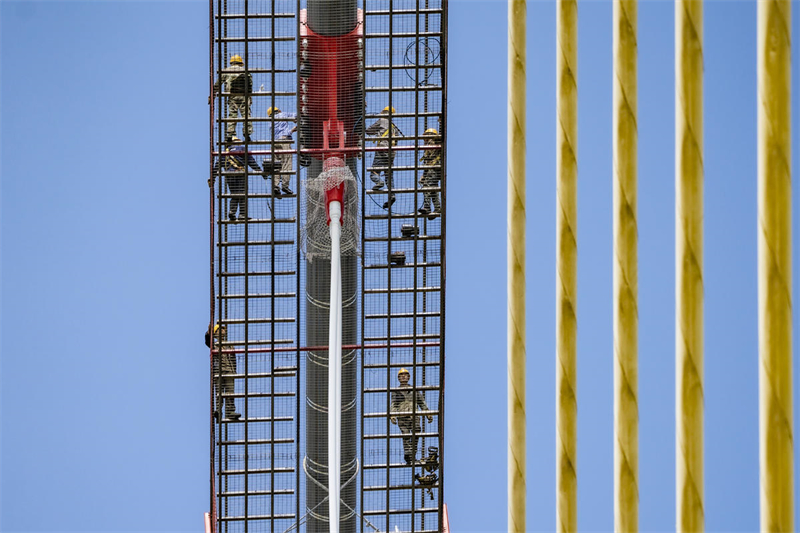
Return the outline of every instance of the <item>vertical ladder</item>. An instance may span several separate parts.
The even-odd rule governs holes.
[[[446,0],[365,0],[366,71],[365,76],[366,126],[379,119],[385,106],[392,108],[391,120],[403,132],[394,149],[392,190],[397,201],[387,210],[381,207],[389,198],[387,189],[373,191],[369,175],[374,169],[374,144],[367,136],[362,161],[362,180],[365,185],[363,206],[362,331],[362,447],[361,507],[364,518],[360,531],[374,531],[430,532],[441,531],[443,502],[444,313],[445,291],[445,148],[443,139],[439,188],[423,188],[419,181],[426,166],[420,162],[428,128],[435,128],[443,135],[446,122]],[[414,393],[421,393],[429,409],[423,412],[415,404],[413,414],[421,422],[418,432],[412,426],[411,435],[404,435],[398,425],[392,424],[392,394],[399,390],[398,371],[402,368],[409,370]],[[440,467],[429,471],[422,464],[406,465],[403,438],[418,438],[416,461],[429,457],[429,448],[438,448]],[[418,213],[425,191],[438,192],[444,213],[431,219]],[[436,474],[436,481],[425,487],[417,478]],[[433,423],[426,422],[427,414],[433,417]]]
[[[227,325],[227,337],[222,344],[222,351],[235,354],[236,373],[225,378],[234,377],[235,391],[224,398],[234,400],[241,419],[226,419],[220,404],[223,395],[219,386],[211,403],[215,413],[212,434],[216,528],[218,532],[283,531],[297,524],[299,503],[299,366],[299,297],[300,292],[298,195],[273,196],[271,183],[254,170],[247,169],[246,199],[248,220],[231,220],[227,215],[233,196],[226,181],[232,173],[220,167],[214,173],[213,163],[228,147],[225,141],[227,125],[234,121],[238,138],[244,138],[245,125],[252,124],[254,132],[244,149],[263,167],[264,160],[274,158],[273,120],[266,115],[270,106],[293,112],[296,106],[296,4],[273,0],[211,0],[211,78],[215,82],[233,54],[240,54],[253,80],[252,105],[244,118],[228,119],[226,105],[230,89],[226,87],[213,100],[211,147],[215,182],[212,191],[213,275],[212,322]],[[297,192],[296,169],[291,172],[291,187]],[[219,383],[221,376],[212,370],[212,379]]]

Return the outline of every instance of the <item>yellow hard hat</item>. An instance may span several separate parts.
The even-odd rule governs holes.
[[[225,328],[226,330],[226,326],[223,324],[217,323],[214,325],[213,332],[215,334],[217,334],[220,327]]]
[[[408,374],[410,377],[410,372],[405,368],[401,368],[398,372],[398,377],[402,374]]]
[[[382,111],[382,113],[387,113],[391,108],[391,113],[395,115],[396,111],[394,107],[386,106]]]
[[[423,133],[426,135],[438,135],[438,131],[434,128],[429,128]]]
[[[231,64],[243,64],[243,61],[241,56],[237,54],[231,56],[230,61]]]
[[[274,114],[272,113],[280,113],[281,111],[277,106],[275,107],[270,107],[267,111],[268,116],[270,117]]]

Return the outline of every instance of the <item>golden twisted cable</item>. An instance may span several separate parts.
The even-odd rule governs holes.
[[[557,530],[561,532],[577,531],[577,489],[576,462],[577,440],[576,365],[577,307],[577,115],[577,0],[558,0],[557,5],[557,212],[556,242],[557,250],[556,338],[557,451],[556,473],[557,485]]]
[[[526,103],[525,96],[526,74],[526,0],[509,0],[509,57],[508,155],[508,309],[508,493],[508,533],[524,533],[526,528],[525,502],[526,494],[526,426],[525,403],[525,295],[525,135]]]
[[[790,115],[791,65],[790,0],[760,0],[758,4],[758,246],[759,322],[760,470],[761,530],[767,532],[794,532],[793,441],[792,417],[791,260],[791,179],[790,158],[791,136]]]
[[[703,475],[703,432],[704,410],[703,369],[703,202],[704,179],[703,156],[703,5],[701,0],[677,0],[675,4],[676,140],[676,456],[676,532],[699,532],[704,530]]]
[[[614,493],[615,532],[633,532],[638,530],[638,364],[637,360],[638,330],[637,179],[637,0],[613,0],[614,81],[613,90],[613,149],[614,171],[613,197],[614,219],[614,269],[613,273],[614,297],[614,406],[615,410]]]

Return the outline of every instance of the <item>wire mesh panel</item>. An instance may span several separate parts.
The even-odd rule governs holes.
[[[362,445],[361,509],[366,520],[360,530],[417,532],[441,530],[442,495],[444,290],[444,183],[446,3],[441,0],[365,0],[364,21],[366,59],[365,72],[365,153],[362,163],[365,193],[363,212]]]
[[[297,2],[282,0],[211,0],[212,155],[211,170],[213,253],[213,314],[211,334],[213,396],[213,477],[216,529],[222,532],[286,531],[298,521],[299,394],[298,331],[300,281],[298,259],[299,226],[295,147],[296,114]]]

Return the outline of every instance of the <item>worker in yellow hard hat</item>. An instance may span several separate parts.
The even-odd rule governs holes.
[[[213,88],[215,98],[219,93],[220,88],[223,84],[228,93],[227,102],[227,111],[226,140],[230,140],[235,135],[237,120],[241,117],[245,122],[243,128],[244,139],[248,142],[252,142],[251,136],[253,131],[251,108],[251,96],[253,85],[252,75],[246,71],[241,55],[235,54],[230,57],[230,66],[222,71]]]
[[[214,379],[214,393],[215,417],[219,417],[220,406],[224,406],[223,412],[225,421],[238,420],[241,415],[236,410],[234,398],[229,396],[234,394],[235,386],[235,379],[231,376],[237,373],[236,355],[232,353],[222,353],[222,350],[227,348],[224,344],[227,339],[227,325],[217,322],[213,327],[209,327],[206,333],[206,344],[210,345],[213,337],[212,355]]]
[[[404,457],[406,464],[413,465],[416,460],[417,445],[419,437],[418,433],[422,430],[419,418],[413,413],[416,406],[416,415],[423,411],[429,411],[422,392],[416,391],[409,385],[410,373],[406,368],[401,368],[398,372],[397,376],[400,386],[391,393],[391,416],[390,420],[393,424],[397,424],[403,434],[403,441]],[[428,423],[433,422],[433,416],[425,413]]]
[[[435,145],[435,148],[426,148],[422,151],[422,155],[420,161],[423,171],[420,181],[420,185],[423,189],[423,205],[418,209],[418,213],[422,216],[427,216],[430,220],[436,217],[441,213],[441,208],[439,192],[431,189],[439,187],[441,175],[441,137],[435,128],[429,128],[424,131],[425,145],[428,146]]]
[[[385,184],[380,175],[384,172],[389,189],[389,198],[383,205],[384,209],[388,209],[395,201],[395,196],[392,190],[392,168],[395,153],[391,148],[397,145],[398,140],[402,137],[402,133],[399,129],[390,119],[396,112],[394,107],[386,106],[381,113],[381,117],[366,129],[366,135],[379,138],[375,142],[380,149],[376,152],[370,172],[370,179],[375,185],[371,188],[375,191],[382,190]]]

